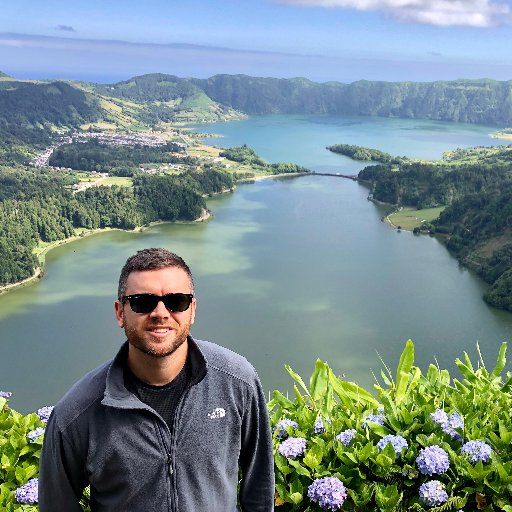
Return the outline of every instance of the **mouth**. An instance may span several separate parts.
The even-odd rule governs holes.
[[[148,329],[148,331],[152,336],[159,337],[164,337],[170,333],[173,329],[169,327],[153,327]]]

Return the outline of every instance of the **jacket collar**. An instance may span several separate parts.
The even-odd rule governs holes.
[[[126,341],[121,347],[117,354],[112,361],[107,373],[105,390],[102,404],[107,405],[124,408],[146,408],[147,406],[131,393],[126,388],[124,384],[124,368],[126,363],[128,352],[128,342]],[[205,377],[207,370],[207,362],[205,357],[192,337],[189,335],[187,340],[192,372],[191,379],[189,386],[196,385]]]

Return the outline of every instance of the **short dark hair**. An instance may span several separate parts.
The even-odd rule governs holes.
[[[145,271],[163,269],[161,268],[175,267],[180,268],[186,272],[190,280],[192,288],[194,287],[193,277],[190,269],[183,259],[176,254],[162,248],[150,248],[137,251],[137,253],[129,257],[126,262],[121,271],[118,288],[118,299],[121,301],[126,291],[126,285],[129,274],[136,271]]]

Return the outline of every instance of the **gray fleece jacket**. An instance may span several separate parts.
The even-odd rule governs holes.
[[[91,486],[91,507],[93,512],[226,512],[271,512],[274,508],[274,478],[271,436],[265,398],[256,372],[246,359],[226,349],[205,341],[188,338],[192,364],[192,378],[177,407],[172,435],[163,419],[151,408],[126,390],[124,385],[123,366],[128,351],[125,343],[114,360],[92,371],[71,388],[55,407],[47,425],[41,457],[39,483],[39,512],[81,512],[79,501],[85,486]]]

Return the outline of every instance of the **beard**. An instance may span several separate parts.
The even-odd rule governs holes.
[[[187,340],[191,325],[187,323],[170,332],[169,338],[174,334],[173,339],[164,339],[157,341],[152,340],[150,335],[146,333],[141,334],[137,329],[131,326],[125,325],[124,329],[128,341],[130,345],[151,357],[160,358],[166,357],[171,355]],[[155,324],[150,327],[158,328],[159,324]]]

